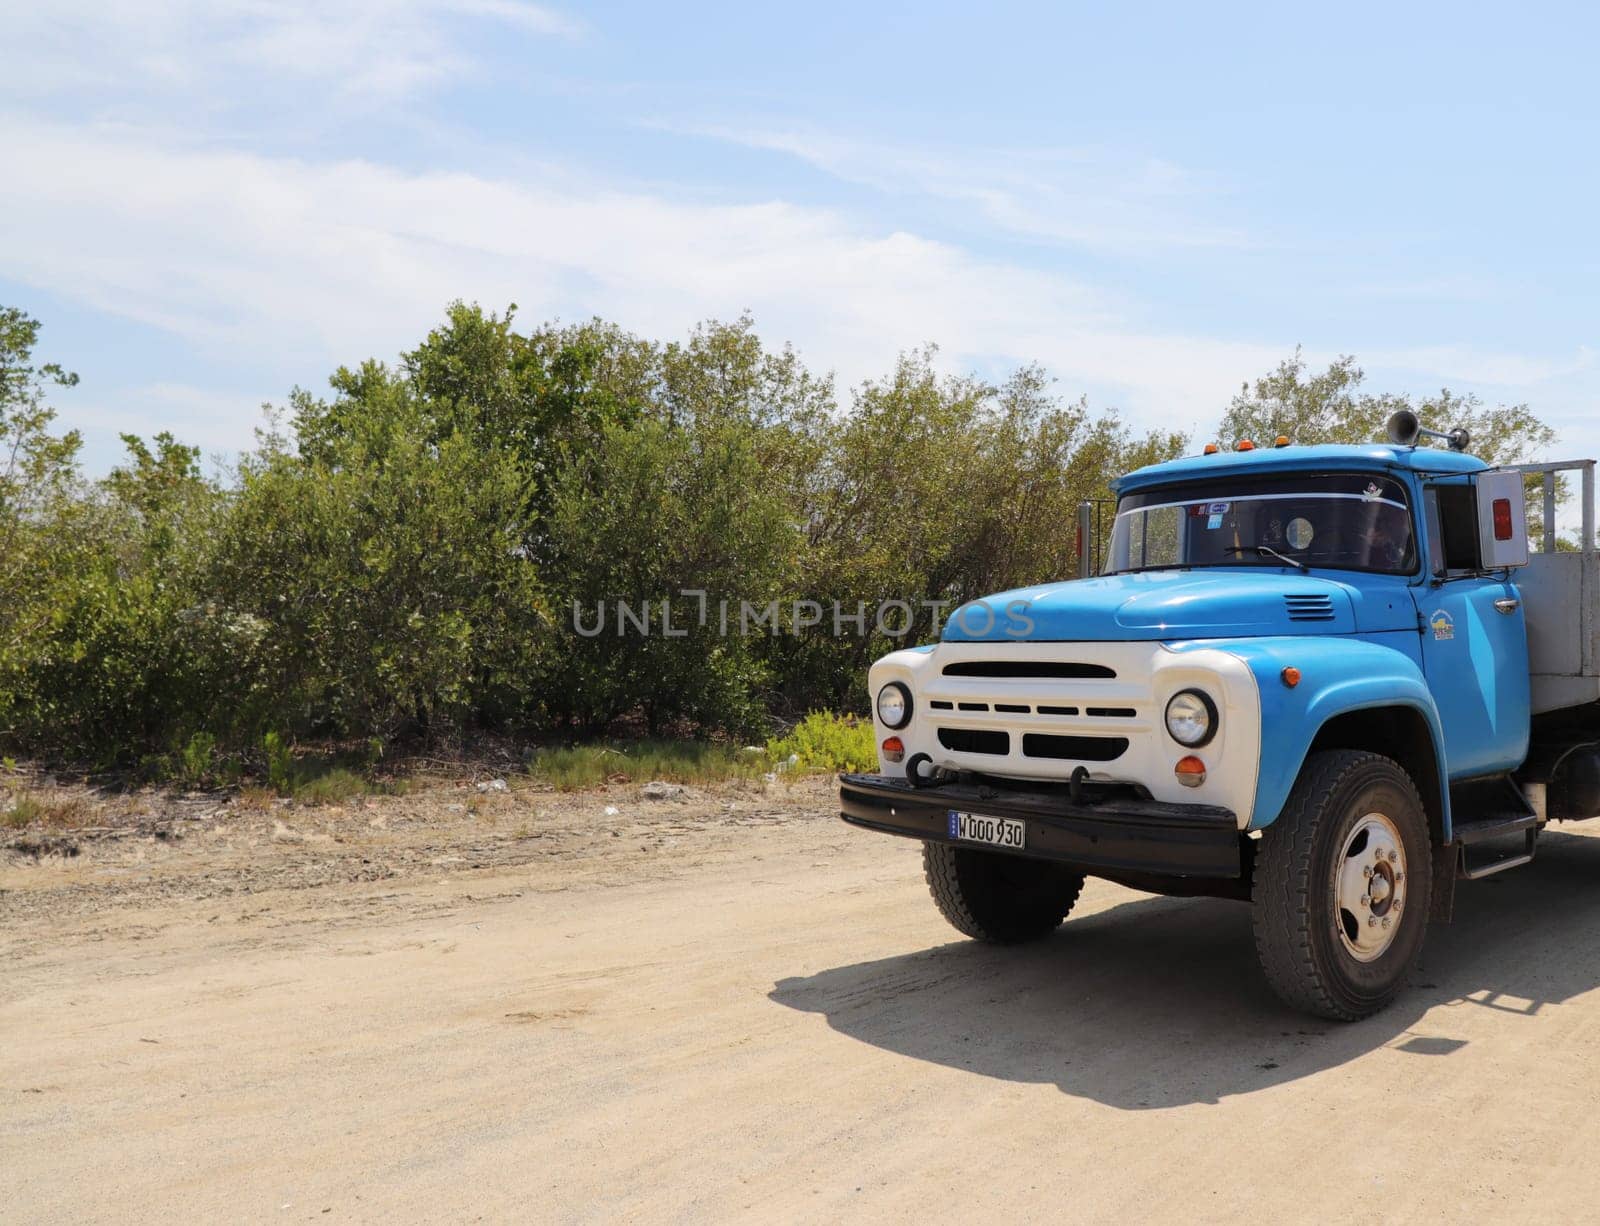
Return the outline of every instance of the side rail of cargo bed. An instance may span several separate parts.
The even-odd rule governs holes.
[[[1543,535],[1541,552],[1531,554],[1528,565],[1517,576],[1527,622],[1532,703],[1535,715],[1600,701],[1600,555],[1596,548],[1595,459],[1509,465],[1504,469],[1540,479]],[[1561,473],[1580,473],[1580,533],[1577,550],[1558,550],[1558,481]]]

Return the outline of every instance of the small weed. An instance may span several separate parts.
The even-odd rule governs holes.
[[[25,793],[15,798],[10,809],[0,815],[0,822],[10,829],[22,829],[32,824],[42,816],[44,806],[35,798]]]
[[[203,732],[195,732],[180,750],[180,777],[185,784],[191,787],[198,787],[208,779],[212,770],[216,739],[214,735]]]
[[[266,755],[269,786],[282,795],[288,795],[293,789],[294,760],[292,751],[284,742],[280,734],[275,731],[268,731],[263,740],[263,747]]]
[[[371,789],[368,781],[354,772],[341,767],[334,767],[324,772],[297,782],[293,789],[294,799],[302,804],[317,805],[329,805],[345,803],[357,796],[364,795]]]
[[[257,786],[247,786],[239,790],[234,803],[241,809],[254,811],[271,809],[277,794],[269,788]]]
[[[296,802],[309,805],[329,805],[342,804],[361,796],[374,795],[396,796],[405,794],[409,788],[408,780],[371,780],[357,771],[322,760],[297,763],[293,776],[291,795]]]

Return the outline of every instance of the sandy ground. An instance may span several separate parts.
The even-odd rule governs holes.
[[[765,794],[733,789],[650,803],[628,790],[573,798],[440,792],[341,810],[240,812],[199,799],[159,830],[82,841],[77,855],[0,854],[0,1218],[7,1222],[778,1220],[1351,1221],[1594,1220],[1599,1189],[1592,1121],[1600,1074],[1600,832],[1547,835],[1536,866],[1460,890],[1455,925],[1434,930],[1412,990],[1384,1016],[1348,1027],[1306,1019],[1279,1007],[1258,976],[1240,903],[1156,899],[1097,882],[1055,938],[1024,950],[993,950],[954,939],[925,896],[916,845],[843,827],[823,782]]]

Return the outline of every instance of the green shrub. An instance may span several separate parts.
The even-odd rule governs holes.
[[[217,740],[213,734],[198,732],[191,736],[180,752],[182,781],[191,786],[198,786],[210,777]]]
[[[759,603],[778,597],[798,541],[783,500],[766,479],[750,427],[723,423],[696,434],[655,420],[605,429],[601,447],[559,473],[553,494],[548,579],[561,598],[545,702],[551,714],[592,734],[634,710],[640,712],[652,733],[683,719],[704,728],[744,732],[760,727],[765,713],[761,697],[769,679],[758,640],[738,634],[739,601]],[[619,600],[647,622],[646,631],[623,627]],[[723,633],[719,606],[731,600],[733,631]],[[604,612],[599,633],[578,633],[575,615],[592,625]]]
[[[541,640],[541,595],[525,544],[526,479],[513,456],[479,450],[465,432],[433,440],[430,422],[405,387],[380,369],[364,371],[365,434],[328,441],[313,461],[280,449],[259,455],[248,467],[224,532],[216,581],[224,607],[263,626],[257,687],[250,697],[257,718],[301,736],[455,735],[475,720],[519,714],[538,682],[533,664]]]
[[[768,756],[780,765],[788,764],[791,770],[802,773],[829,772],[862,772],[874,770],[878,762],[872,722],[867,720],[821,712],[811,712],[786,735],[767,742]]]

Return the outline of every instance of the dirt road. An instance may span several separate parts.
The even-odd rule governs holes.
[[[628,798],[502,799],[439,833],[395,803],[346,815],[264,814],[179,837],[130,839],[67,859],[12,855],[0,872],[0,1218],[9,1222],[180,1220],[247,1221],[919,1220],[1292,1221],[1592,1220],[1599,1191],[1592,1118],[1600,1076],[1600,836],[1549,835],[1535,867],[1462,890],[1455,925],[1434,930],[1413,990],[1388,1014],[1351,1027],[1307,1020],[1276,1005],[1256,972],[1244,907],[1214,900],[1159,900],[1096,882],[1056,938],[1026,950],[994,950],[955,940],[925,897],[916,846],[842,827],[820,783],[775,796],[719,794],[659,805]]]

